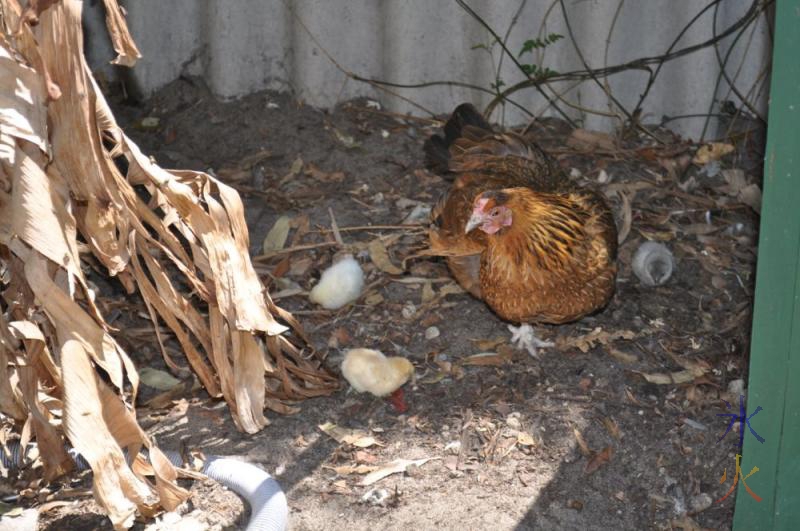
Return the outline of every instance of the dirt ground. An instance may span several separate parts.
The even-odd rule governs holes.
[[[730,529],[735,495],[717,504],[732,482],[719,483],[725,468],[732,479],[738,432],[717,441],[727,428],[725,400],[736,407],[746,376],[758,216],[737,198],[743,184],[759,181],[758,141],[739,141],[736,151],[704,166],[688,163],[697,149],[658,129],[663,145],[641,132],[629,131],[615,147],[596,134],[580,145],[567,125],[552,119],[534,123],[531,131],[574,177],[606,192],[622,232],[629,230],[620,251],[617,293],[605,311],[572,324],[537,328],[558,346],[541,351],[539,361],[509,346],[507,326],[483,304],[455,288],[441,259],[411,257],[425,246],[425,211],[449,184],[422,170],[422,142],[438,125],[431,120],[396,117],[366,100],[344,103],[330,113],[311,108],[284,94],[262,92],[228,103],[216,101],[197,80],[180,79],[142,104],[116,104],[117,118],[138,144],[164,167],[211,171],[243,193],[253,256],[262,255],[262,241],[280,215],[293,218],[288,245],[324,244],[257,260],[259,270],[280,305],[296,314],[334,372],[345,349],[359,345],[410,358],[416,366],[417,383],[406,388],[409,410],[401,415],[383,400],[346,391],[297,404],[301,412],[288,416],[270,414],[271,425],[252,437],[237,432],[224,406],[198,390],[160,410],[140,407],[141,422],[165,449],[187,446],[212,454],[235,455],[264,467],[278,479],[290,502],[290,529]],[[353,250],[367,273],[368,290],[358,302],[335,313],[311,305],[305,295],[338,250],[330,232],[332,212],[345,245]],[[246,511],[236,496],[215,485],[198,483],[188,511],[213,528],[234,529],[247,519]],[[676,256],[676,271],[661,287],[643,287],[631,271],[631,255],[645,239],[663,240]],[[43,517],[42,529],[110,529],[94,503],[85,496],[77,503],[54,508]],[[117,337],[138,364],[164,369],[152,334],[135,334],[133,325]],[[355,466],[379,467],[397,459],[430,459],[365,487]],[[364,448],[337,442],[318,427],[326,422],[357,431]],[[379,238],[391,262],[370,259],[366,243]],[[306,215],[311,230],[296,236]],[[758,494],[759,478],[754,475],[747,483]],[[143,388],[143,401],[156,392]],[[149,322],[133,314],[141,328]],[[486,351],[497,355],[470,358]]]

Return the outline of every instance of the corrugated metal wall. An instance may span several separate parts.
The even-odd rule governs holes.
[[[490,33],[453,0],[240,0],[233,2],[210,0],[130,0],[126,4],[131,31],[144,56],[133,72],[137,84],[146,95],[184,73],[203,76],[217,96],[228,98],[267,88],[292,91],[311,104],[326,107],[356,96],[375,97],[395,111],[421,113],[413,104],[377,91],[367,84],[350,80],[329,59],[328,54],[344,69],[362,76],[406,85],[434,81],[458,81],[490,89],[501,49],[474,49],[475,45],[492,42]],[[751,0],[563,0],[468,0],[468,4],[502,36],[517,13],[507,46],[517,55],[525,40],[552,33],[566,36],[540,53],[523,57],[560,73],[584,69],[579,53],[592,68],[621,64],[638,58],[663,55],[671,45],[677,50],[709,40],[739,19],[752,6]],[[644,104],[644,122],[660,121],[662,116],[702,115],[719,110],[714,100],[732,100],[738,107],[742,104],[724,80],[714,91],[721,69],[717,54],[724,59],[733,46],[725,70],[738,90],[764,116],[768,91],[766,71],[772,47],[768,16],[762,15],[754,24],[722,40],[716,50],[712,46],[664,64]],[[559,107],[587,128],[608,130],[619,124],[621,113],[600,85],[607,80],[552,82],[546,91],[551,98],[560,93]],[[493,98],[489,93],[453,86],[393,89],[396,93],[434,112],[443,113],[465,99],[483,105]],[[625,109],[632,110],[647,85],[649,74],[647,70],[630,70],[607,78],[611,93]],[[102,69],[113,54],[105,39],[100,1],[87,6],[86,24],[90,34],[87,48],[92,66]],[[530,88],[513,95],[513,99],[533,113],[555,114],[541,94]],[[669,126],[688,136],[698,137],[706,119],[699,117],[672,121]],[[525,78],[516,66],[505,57],[499,74],[507,87]],[[503,118],[508,123],[523,123],[528,117],[507,105]],[[710,4],[714,4],[675,42],[692,19]],[[575,38],[569,39],[568,20]]]

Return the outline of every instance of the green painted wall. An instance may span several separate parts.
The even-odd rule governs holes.
[[[800,530],[800,0],[777,0],[775,33],[760,239],[759,243],[747,410],[749,416],[760,405],[764,410],[752,419],[753,428],[766,440],[762,445],[746,428],[741,473],[746,476],[755,465],[760,470],[746,481],[750,489],[763,499],[760,503],[752,498],[739,480],[733,528],[738,531],[771,529]]]

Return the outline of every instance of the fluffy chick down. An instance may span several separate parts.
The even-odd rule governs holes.
[[[345,355],[341,368],[344,377],[357,392],[368,392],[376,396],[387,396],[394,392],[407,382],[414,372],[414,367],[407,359],[400,357],[386,357],[383,353],[371,349],[360,348],[349,350]]]
[[[646,241],[639,246],[635,253],[631,264],[633,272],[644,286],[651,287],[659,286],[665,284],[671,276],[675,267],[675,260],[673,255],[667,246],[660,242],[650,241]]]
[[[364,274],[359,264],[351,255],[347,255],[324,271],[319,281],[310,292],[309,297],[310,301],[320,305],[327,310],[336,310],[354,301],[360,296],[364,286]]]

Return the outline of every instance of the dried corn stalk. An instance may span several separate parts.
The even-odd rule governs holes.
[[[38,442],[45,475],[51,478],[68,471],[73,464],[64,450],[64,438],[85,457],[93,469],[95,494],[118,528],[130,527],[136,508],[148,515],[159,506],[171,509],[188,495],[175,484],[176,472],[137,424],[133,408],[139,379],[133,363],[115,341],[95,302],[81,268],[81,252],[90,253],[130,292],[138,289],[154,324],[163,321],[174,334],[194,372],[211,395],[225,397],[237,427],[251,434],[267,425],[264,406],[284,413],[290,409],[282,402],[330,393],[338,384],[314,357],[302,354],[305,338],[292,316],[274,305],[256,275],[248,255],[248,235],[239,194],[207,174],[164,170],[152,163],[118,127],[85,62],[82,48],[81,1],[35,0],[23,11],[17,0],[0,0],[0,274],[0,411],[22,425],[22,444],[32,437]],[[115,0],[104,0],[118,64],[132,65],[139,56]],[[148,448],[155,485],[125,463],[122,447],[134,455],[144,446]],[[164,347],[165,337],[157,336],[165,361],[174,368],[176,364]]]

